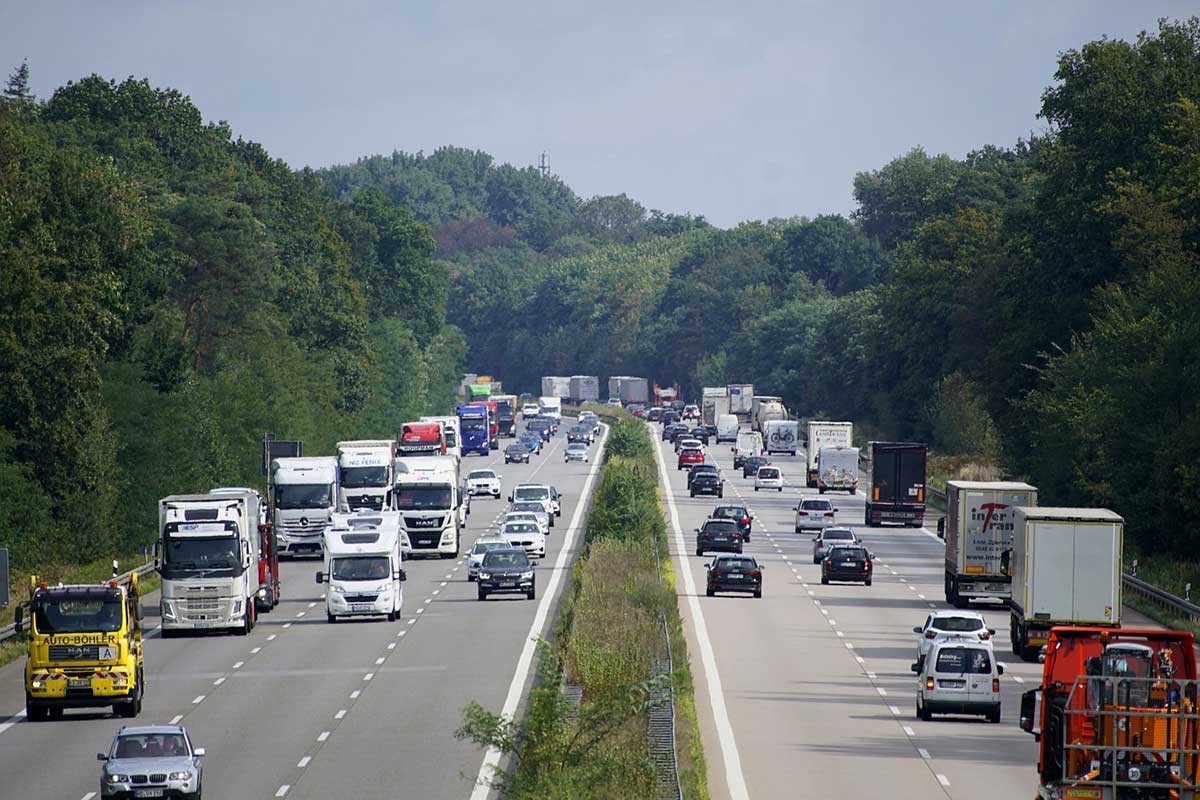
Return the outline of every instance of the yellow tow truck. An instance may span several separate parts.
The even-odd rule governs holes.
[[[144,691],[144,660],[137,574],[133,574],[127,587],[114,580],[104,584],[50,586],[33,576],[30,580],[30,599],[16,607],[15,620],[17,633],[28,632],[29,652],[25,667],[26,716],[29,722],[61,717],[65,708],[90,708],[111,706],[117,715],[133,719],[140,713]]]

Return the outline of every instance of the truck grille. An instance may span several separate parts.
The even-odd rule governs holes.
[[[280,526],[282,532],[295,537],[318,537],[323,533],[324,521],[311,521],[307,524],[303,524],[298,520],[292,520],[290,521],[283,521]]]
[[[442,523],[442,517],[420,517],[406,516],[404,519],[406,527],[411,528],[425,528],[440,527]]]
[[[362,509],[381,510],[383,502],[382,496],[378,497],[362,496],[349,496],[347,499],[348,508],[352,511]]]
[[[50,645],[49,650],[49,657],[51,661],[81,661],[85,660],[94,661],[99,660],[99,645]]]
[[[348,603],[373,603],[377,600],[378,594],[360,594],[358,595],[345,595],[344,598]]]

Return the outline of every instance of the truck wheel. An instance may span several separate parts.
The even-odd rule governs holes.
[[[43,721],[48,718],[49,708],[35,701],[27,695],[26,700],[26,717],[28,721],[34,722]]]
[[[1020,650],[1017,633],[1015,617],[1013,617],[1010,612],[1010,648],[1013,655],[1018,657],[1020,654]]]

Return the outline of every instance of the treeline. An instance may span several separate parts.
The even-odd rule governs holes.
[[[432,256],[436,245],[427,226],[374,190],[340,202],[315,174],[293,171],[258,144],[234,137],[227,123],[207,124],[186,95],[131,78],[120,83],[92,76],[65,85],[43,102],[30,96],[26,65],[11,75],[0,109],[0,544],[12,549],[17,571],[134,552],[154,541],[159,497],[231,484],[262,486],[259,442],[264,432],[305,440],[307,453],[330,453],[337,439],[392,434],[406,417],[448,408],[464,363],[465,339],[444,319],[450,275]]]
[[[996,458],[1013,474],[1030,477],[1054,503],[1110,506],[1126,514],[1133,537],[1147,550],[1188,549],[1199,545],[1200,475],[1193,455],[1200,446],[1200,263],[1200,21],[1169,22],[1131,42],[1104,39],[1064,53],[1040,106],[1046,130],[1007,147],[985,146],[961,159],[914,150],[853,180],[857,209],[849,218],[836,215],[747,223],[730,230],[712,229],[702,218],[649,212],[624,195],[581,200],[557,179],[494,164],[486,154],[447,148],[432,154],[370,158],[323,174],[341,197],[376,188],[433,226],[439,257],[454,265],[447,314],[466,335],[472,367],[497,374],[511,387],[534,391],[541,374],[645,374],[661,384],[680,382],[693,397],[701,386],[745,381],[785,397],[796,414],[854,419],[877,435],[927,440],[943,452]]]

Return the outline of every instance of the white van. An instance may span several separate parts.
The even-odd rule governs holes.
[[[763,452],[763,444],[761,435],[757,432],[749,431],[742,431],[738,433],[733,450],[735,458],[735,468],[739,466],[742,461],[751,456],[761,455]]]
[[[936,640],[923,662],[913,663],[911,669],[918,677],[916,712],[918,718],[927,721],[935,714],[959,714],[985,716],[990,723],[999,723],[1001,718],[1000,676],[1004,674],[1004,666],[996,662],[991,642],[980,642],[977,635],[965,636],[949,636]]]
[[[556,424],[561,421],[562,411],[562,407],[561,398],[548,396],[539,397],[539,416],[552,419]]]
[[[719,443],[726,441],[736,441],[739,430],[739,420],[734,414],[724,414],[716,418],[716,442]]]
[[[324,539],[325,570],[316,573],[316,583],[327,583],[326,598],[327,621],[332,624],[342,617],[361,616],[385,616],[389,622],[400,618],[403,596],[402,585],[405,580],[398,522],[393,511],[373,514],[335,515],[335,523],[326,529]]]

